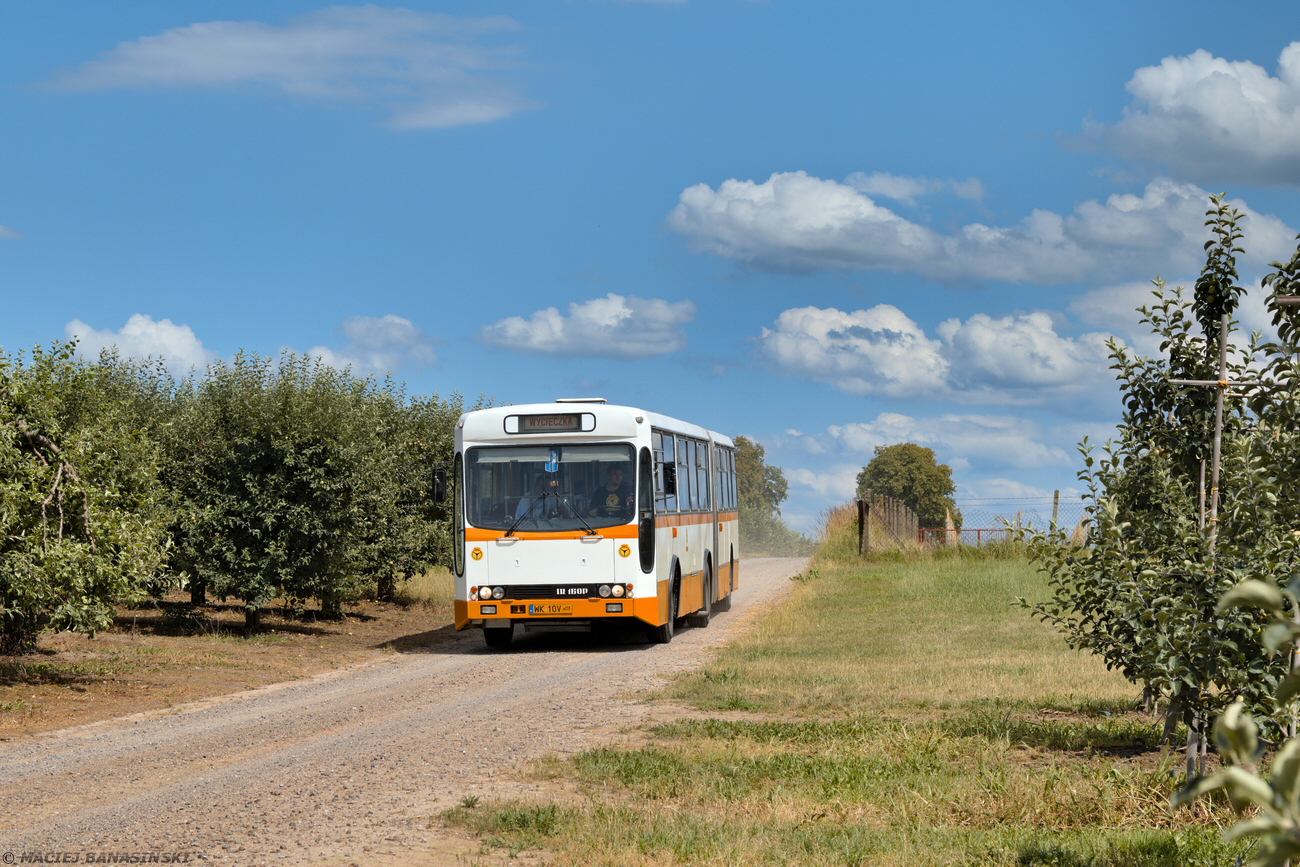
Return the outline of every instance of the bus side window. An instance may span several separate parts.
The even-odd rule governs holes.
[[[728,463],[728,488],[729,508],[738,508],[737,473],[734,451],[728,449],[727,453]]]
[[[691,453],[692,442],[685,438],[679,438],[677,442],[677,458],[676,465],[679,507],[681,511],[689,511],[694,508],[693,495],[693,471]]]
[[[696,465],[698,501],[700,509],[711,509],[711,487],[709,483],[709,455],[711,447],[708,442],[698,442],[696,452]]]
[[[669,512],[677,511],[678,505],[674,472],[674,437],[670,434],[656,432],[654,436],[657,442],[656,453],[656,497],[662,501],[662,511]]]

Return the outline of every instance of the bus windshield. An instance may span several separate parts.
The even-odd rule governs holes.
[[[469,448],[466,457],[466,507],[468,524],[482,528],[527,531],[583,530],[627,524],[635,518],[635,450],[630,443],[607,444],[533,444],[517,446]]]

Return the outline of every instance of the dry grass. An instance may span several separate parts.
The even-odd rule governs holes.
[[[403,605],[421,605],[429,608],[432,615],[439,615],[446,619],[451,619],[454,599],[454,576],[449,570],[436,568],[425,573],[404,579],[398,585],[394,601]]]
[[[712,708],[781,712],[792,708],[819,713],[944,706],[985,699],[1068,702],[1076,698],[1122,702],[1134,698],[1134,687],[1094,658],[1066,650],[1058,633],[1011,606],[1017,595],[1035,599],[1047,593],[1043,579],[1024,560],[922,558],[859,569],[822,564],[785,605],[701,671],[677,679],[668,694]]]
[[[701,715],[652,729],[641,746],[597,748],[567,764],[546,763],[546,775],[567,777],[582,795],[567,804],[498,804],[454,811],[449,818],[479,830],[486,842],[516,851],[543,847],[565,864],[783,864],[906,865],[987,864],[1107,867],[1229,864],[1242,849],[1222,843],[1219,833],[1229,816],[1203,804],[1194,811],[1170,812],[1166,799],[1178,783],[1175,761],[1160,753],[1158,720],[1129,711],[1137,690],[1094,660],[1066,649],[1059,636],[1010,604],[1017,595],[1033,599],[1047,592],[1042,578],[1022,559],[905,557],[891,563],[846,567],[824,557],[802,578],[793,598],[702,670],[677,678],[664,695],[699,707]]]

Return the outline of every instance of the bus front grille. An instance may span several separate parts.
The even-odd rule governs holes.
[[[599,583],[575,585],[508,585],[504,587],[504,598],[512,600],[539,599],[582,599],[599,597]]]

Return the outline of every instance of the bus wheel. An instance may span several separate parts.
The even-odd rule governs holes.
[[[483,633],[485,641],[488,647],[498,649],[504,649],[509,648],[512,642],[514,629],[511,623],[507,628],[484,628]]]
[[[690,615],[686,619],[687,624],[693,627],[707,627],[711,619],[713,598],[715,594],[713,571],[710,563],[706,561],[703,585],[704,606],[698,611]]]
[[[650,643],[665,644],[671,642],[674,634],[674,626],[678,604],[678,585],[674,580],[670,593],[668,618],[663,625],[647,627],[647,636]]]

